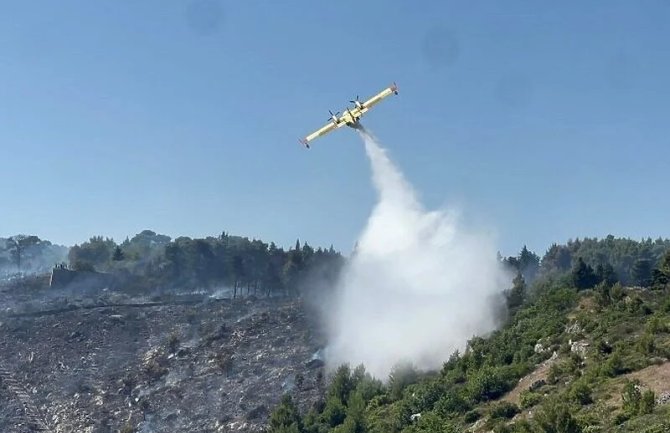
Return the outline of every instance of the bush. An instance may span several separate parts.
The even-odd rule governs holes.
[[[575,382],[569,391],[569,395],[570,399],[582,405],[586,405],[593,402],[591,395],[592,391],[591,387],[584,381],[580,380]]]
[[[490,417],[494,419],[501,418],[512,419],[519,411],[518,406],[512,403],[506,402],[503,401],[494,405],[491,409],[489,413]]]
[[[622,285],[618,282],[610,289],[610,295],[612,299],[616,302],[621,301],[625,296],[625,291]]]
[[[401,363],[394,366],[389,376],[389,390],[393,399],[400,399],[402,395],[402,391],[408,386],[418,381],[418,373],[415,367],[409,363]]]
[[[638,348],[640,352],[647,355],[651,355],[655,353],[656,349],[655,343],[653,335],[646,331],[638,340]]]
[[[327,400],[323,413],[324,422],[328,424],[330,427],[334,427],[340,425],[344,420],[346,416],[346,409],[340,400],[340,399],[333,395]]]
[[[639,414],[649,414],[653,412],[656,403],[655,399],[655,395],[653,391],[647,390],[642,394],[639,406]]]
[[[538,425],[544,432],[569,433],[580,433],[582,432],[581,428],[570,412],[568,406],[559,402],[558,400],[552,400],[546,402],[536,414],[535,419]]]
[[[528,420],[524,420],[522,419],[510,425],[512,433],[535,433],[536,431],[533,427],[533,426]]]
[[[668,313],[670,313],[670,297],[664,301],[664,302],[661,308],[663,312]]]
[[[561,363],[557,362],[555,362],[550,366],[547,377],[547,382],[550,384],[556,384],[563,374],[563,369]]]
[[[619,425],[624,423],[625,422],[630,419],[630,415],[624,412],[620,412],[622,413],[619,413],[614,417],[613,422],[615,425]]]
[[[470,406],[466,400],[454,389],[449,389],[438,401],[435,406],[437,412],[444,417],[448,417],[454,414],[464,413],[470,409]]]
[[[640,387],[638,382],[626,381],[622,392],[623,408],[624,412],[631,416],[638,414],[640,405],[641,397]]]
[[[473,410],[468,412],[467,412],[464,417],[464,421],[467,423],[473,423],[480,419],[481,415],[477,410]]]
[[[173,354],[176,353],[179,348],[180,342],[179,334],[175,331],[171,333],[170,333],[167,339],[166,346],[167,346],[168,352]]]
[[[167,374],[168,370],[167,368],[163,367],[157,359],[152,359],[145,363],[144,369],[145,373],[152,379],[157,379],[161,377],[166,374]]]
[[[667,324],[663,320],[660,316],[654,316],[647,321],[646,329],[648,333],[653,334],[667,332],[668,330]]]
[[[598,339],[596,343],[596,349],[599,354],[606,355],[611,354],[613,349],[611,345],[605,340],[601,339]]]
[[[303,426],[302,421],[297,408],[289,395],[284,395],[280,404],[271,415],[269,422],[269,433],[276,433],[293,432],[297,433],[301,431]]]
[[[626,372],[621,354],[619,350],[615,350],[606,362],[602,365],[601,369],[601,373],[605,376],[610,377],[614,377],[618,375],[622,374]]]
[[[534,406],[540,402],[542,398],[539,394],[528,390],[525,390],[520,395],[520,404],[521,408],[526,409]]]
[[[488,368],[483,368],[471,379],[468,386],[472,400],[477,401],[483,401],[495,399],[503,395],[510,387],[501,369]]]
[[[77,259],[72,265],[72,269],[76,271],[83,272],[95,272],[95,270],[94,265],[90,262],[85,260],[79,259]]]

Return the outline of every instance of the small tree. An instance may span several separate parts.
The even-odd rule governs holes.
[[[17,235],[7,239],[7,244],[11,259],[16,264],[18,272],[21,272],[22,268],[22,262],[25,257],[26,251],[31,247],[40,244],[41,240],[36,236],[21,235]]]
[[[95,268],[94,268],[93,264],[88,261],[80,259],[79,259],[72,263],[72,269],[76,271],[85,272],[95,272]]]
[[[638,285],[643,287],[647,287],[651,284],[652,276],[652,262],[648,259],[639,259],[635,261],[631,270],[631,276],[634,283]]]
[[[641,393],[639,383],[631,381],[626,381],[622,393],[623,408],[624,412],[632,416],[638,414],[640,405],[641,397]]]
[[[513,309],[518,307],[522,305],[526,295],[526,284],[523,276],[519,271],[513,281],[512,288],[507,292],[506,296],[508,308]]]
[[[664,255],[659,264],[657,268],[652,271],[652,286],[657,289],[664,289],[668,287],[670,283],[670,249]]]
[[[580,404],[585,405],[589,404],[593,402],[591,395],[592,391],[590,387],[585,381],[582,380],[574,382],[569,394],[571,399]]]
[[[619,280],[613,267],[610,263],[606,263],[605,265],[599,264],[596,269],[596,276],[600,283],[606,285],[607,287],[611,287]]]
[[[532,282],[537,274],[539,269],[540,263],[540,258],[538,255],[531,251],[524,245],[518,257],[518,262],[519,270],[527,281]]]
[[[294,403],[290,395],[287,394],[283,396],[280,404],[272,414],[269,423],[269,433],[301,433],[303,429],[302,421],[297,408]]]
[[[418,373],[415,367],[411,363],[403,362],[395,365],[389,375],[389,387],[390,393],[393,399],[400,399],[402,396],[402,392],[407,386],[416,382],[418,378]]]
[[[541,431],[549,433],[581,433],[582,429],[571,414],[568,406],[559,402],[560,401],[553,400],[543,404],[542,409],[537,412],[535,416],[535,421],[542,430]]]
[[[595,298],[599,306],[606,307],[610,305],[612,301],[610,292],[611,286],[606,285],[605,281],[602,281],[596,285],[595,288],[596,295]]]
[[[115,261],[123,261],[125,258],[125,256],[121,248],[117,245],[114,250],[112,256],[112,260]]]
[[[580,256],[572,270],[571,275],[572,280],[574,287],[581,290],[591,288],[597,284],[598,280],[592,267],[586,264]]]
[[[642,394],[640,402],[639,411],[640,414],[649,414],[653,412],[656,402],[655,395],[652,390],[647,390]]]

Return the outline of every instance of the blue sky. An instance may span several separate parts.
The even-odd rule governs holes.
[[[670,159],[670,5],[667,1],[549,2],[526,1],[484,2],[349,0],[334,2],[296,1],[62,1],[54,2],[11,2],[0,13],[0,199],[0,236],[29,232],[59,243],[72,244],[102,233],[120,241],[146,228],[173,236],[202,236],[228,232],[289,245],[298,237],[314,245],[331,245],[348,252],[375,202],[363,147],[354,132],[342,129],[316,142],[308,152],[296,140],[325,122],[328,109],[341,110],[354,95],[370,96],[396,80],[401,94],[379,105],[363,122],[378,136],[429,207],[457,206],[467,222],[496,234],[502,253],[513,254],[525,243],[542,254],[550,243],[585,236],[670,236],[668,186]]]

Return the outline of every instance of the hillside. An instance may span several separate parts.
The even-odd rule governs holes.
[[[74,297],[72,291],[61,294],[32,292],[30,305],[20,302],[26,295],[3,292],[3,305],[13,305],[0,314],[0,431],[25,433],[38,430],[53,432],[179,432],[258,431],[263,427],[271,410],[284,392],[291,391],[304,410],[322,393],[322,364],[312,358],[323,342],[309,316],[298,301],[284,298],[257,299],[253,297],[233,300],[202,294],[182,296],[168,295],[146,299],[108,292]]]
[[[529,295],[525,303],[513,313],[505,326],[486,338],[477,337],[470,340],[464,354],[455,353],[439,372],[421,373],[406,365],[399,365],[392,373],[386,386],[373,379],[360,367],[354,370],[344,366],[337,371],[321,407],[300,417],[292,409],[292,400],[286,399],[273,415],[271,431],[336,432],[552,432],[670,432],[670,296],[667,290],[654,290],[601,284],[594,289],[578,291],[556,281],[543,284],[542,289]]]
[[[105,432],[194,432],[261,431],[303,433],[350,432],[354,433],[423,432],[666,432],[670,412],[670,255],[667,240],[587,239],[551,246],[542,259],[524,247],[518,257],[500,258],[501,264],[517,274],[512,287],[504,293],[508,308],[498,331],[471,338],[464,353],[454,353],[437,372],[418,371],[410,364],[397,364],[387,381],[372,378],[362,366],[344,366],[327,374],[319,350],[329,344],[314,312],[306,309],[303,300],[325,299],[345,261],[337,252],[298,244],[287,251],[262,242],[224,235],[217,238],[169,240],[150,231],[120,245],[97,237],[74,250],[78,256],[104,250],[95,267],[116,275],[111,288],[80,283],[48,288],[49,276],[13,276],[0,284],[0,431]],[[622,280],[643,283],[624,286]],[[428,324],[423,332],[436,332]]]

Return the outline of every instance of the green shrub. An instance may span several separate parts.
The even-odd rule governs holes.
[[[537,393],[528,390],[524,390],[520,395],[520,404],[521,408],[526,409],[534,406],[538,404],[542,399],[541,395]]]
[[[510,425],[512,433],[535,433],[536,431],[533,426],[528,420],[524,420],[522,419]]]
[[[625,412],[620,412],[622,413],[619,413],[614,417],[613,422],[616,426],[622,424],[630,419],[630,415]]]
[[[625,291],[622,285],[618,282],[614,284],[614,285],[610,290],[610,295],[613,301],[618,302],[622,300],[625,296]]]
[[[578,381],[574,382],[569,392],[570,399],[582,405],[586,405],[593,402],[591,394],[592,394],[592,390],[590,386],[583,380]]]
[[[549,433],[582,433],[582,429],[570,412],[569,407],[561,403],[557,399],[553,399],[547,401],[543,404],[541,410],[536,411],[535,420],[541,431]]]
[[[444,417],[448,417],[454,414],[464,413],[470,409],[470,404],[454,389],[449,389],[438,401],[435,406],[436,411]]]
[[[618,375],[622,374],[626,372],[626,368],[624,366],[623,359],[620,350],[615,350],[607,360],[603,364],[601,368],[601,374],[608,377],[614,377]]]
[[[639,409],[639,414],[649,414],[653,412],[656,403],[655,399],[655,395],[653,391],[647,389],[642,395],[640,400]]]
[[[478,410],[472,410],[468,412],[467,412],[464,417],[464,421],[467,423],[473,423],[480,419],[481,415]]]
[[[504,423],[499,423],[492,429],[493,433],[513,433],[513,431],[512,427]]]
[[[663,303],[661,309],[662,311],[666,313],[670,313],[670,297],[668,297]]]
[[[270,418],[269,423],[269,433],[301,432],[303,428],[302,420],[297,408],[290,395],[284,395],[279,406],[275,409]]]
[[[655,316],[650,318],[647,322],[646,327],[646,331],[651,334],[656,334],[666,332],[668,331],[668,327],[663,318],[658,316]]]
[[[624,412],[632,416],[638,414],[640,405],[641,397],[639,382],[635,381],[626,381],[622,393],[623,408]]]
[[[483,401],[495,399],[503,395],[510,387],[503,372],[498,368],[494,368],[484,367],[469,381],[468,387],[472,400],[477,401]]]
[[[492,419],[504,418],[509,419],[513,418],[519,411],[518,406],[512,403],[507,402],[503,401],[492,406],[490,410],[489,414]]]
[[[328,399],[325,407],[323,413],[323,419],[330,427],[334,427],[340,425],[344,420],[346,416],[346,409],[341,401],[337,396],[331,395]]]
[[[393,399],[400,399],[402,395],[402,391],[408,386],[417,382],[419,376],[415,367],[411,363],[403,362],[405,363],[400,363],[394,366],[389,376],[389,383],[388,385],[390,393]]]
[[[648,355],[652,355],[656,352],[656,348],[654,338],[654,336],[648,332],[645,332],[638,340],[637,346],[641,353]]]

